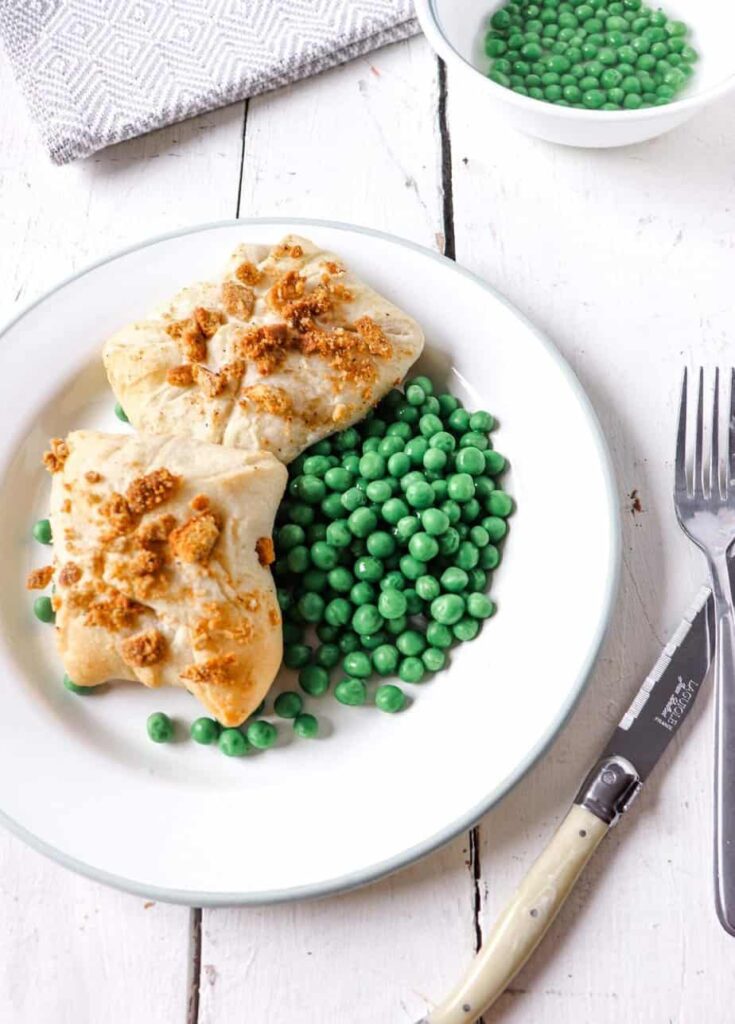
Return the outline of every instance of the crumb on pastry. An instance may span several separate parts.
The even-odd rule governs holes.
[[[126,663],[133,667],[147,667],[159,663],[164,659],[166,651],[166,639],[157,629],[150,629],[131,636],[122,641],[120,645],[121,656]]]
[[[262,566],[267,567],[275,561],[275,552],[273,542],[271,537],[259,537],[256,542],[255,548],[259,561]]]
[[[62,438],[52,438],[49,443],[51,448],[43,454],[42,460],[44,465],[49,472],[54,473],[59,472],[63,467],[69,454],[69,449],[67,444]]]
[[[180,677],[191,682],[202,684],[224,684],[232,681],[232,671],[236,662],[235,654],[228,653],[223,655],[216,655],[203,662],[190,664],[180,673]]]
[[[204,512],[193,516],[172,532],[168,538],[173,556],[180,561],[190,563],[207,561],[219,537],[219,528],[215,519],[211,512]]]
[[[180,484],[181,478],[173,474],[167,469],[162,467],[132,481],[126,492],[127,503],[134,514],[141,514],[149,511],[166,501]]]
[[[30,590],[45,589],[49,584],[53,577],[54,569],[53,565],[48,565],[43,567],[32,570],[28,575],[26,581],[26,588]]]
[[[249,320],[253,313],[255,304],[255,296],[251,287],[245,284],[229,281],[225,281],[222,286],[222,299],[224,307],[228,314],[242,320]]]

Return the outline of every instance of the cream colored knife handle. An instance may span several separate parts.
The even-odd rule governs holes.
[[[588,861],[607,832],[610,826],[582,805],[574,804],[547,846],[533,865],[510,902],[495,924],[462,982],[425,1020],[424,1024],[472,1024],[502,993],[530,956],[550,926]]]

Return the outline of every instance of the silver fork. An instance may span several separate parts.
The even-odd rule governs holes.
[[[715,370],[715,382],[709,450],[704,450],[704,412],[703,408],[704,374],[699,368],[696,423],[690,487],[687,478],[687,373],[685,369],[681,398],[676,450],[674,499],[677,517],[682,529],[704,554],[709,568],[715,605],[716,641],[715,672],[715,808],[714,869],[717,916],[726,931],[735,936],[735,611],[726,553],[735,539],[735,371],[731,370],[727,457],[720,462],[718,437],[719,415],[719,370]]]

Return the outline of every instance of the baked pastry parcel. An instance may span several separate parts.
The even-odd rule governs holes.
[[[127,325],[105,343],[103,357],[111,387],[133,425],[142,432],[181,435],[249,450],[266,449],[287,463],[312,443],[363,418],[369,408],[402,379],[423,348],[423,335],[418,323],[354,275],[335,254],[324,251],[306,239],[291,235],[274,247],[242,245],[233,253],[221,278],[183,288],[172,301],[146,319]]]
[[[272,526],[287,479],[285,467],[270,453],[240,451],[181,437],[113,435],[79,430],[63,440],[55,439],[43,460],[53,476],[50,504],[55,564],[31,573],[29,587],[53,584],[58,647],[68,676],[79,686],[93,686],[112,679],[136,680],[150,687],[169,685],[185,687],[225,726],[239,725],[259,705],[276,675],[282,656],[281,617],[269,565],[273,561]]]

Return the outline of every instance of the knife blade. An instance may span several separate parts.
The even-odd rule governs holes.
[[[492,1005],[535,950],[599,843],[630,806],[690,712],[705,680],[714,651],[714,605],[709,588],[703,587],[647,676],[582,785],[571,808],[548,845],[535,862],[512,899],[494,925],[466,975],[445,1000],[417,1024],[472,1024]]]

